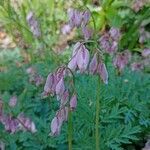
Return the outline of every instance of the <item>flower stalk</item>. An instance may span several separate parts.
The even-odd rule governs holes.
[[[100,107],[100,101],[99,97],[100,87],[100,78],[98,75],[98,84],[97,91],[96,106],[96,112],[95,127],[95,142],[96,150],[100,150],[100,138],[99,125],[99,121]]]
[[[70,108],[69,107],[68,116],[68,150],[72,150],[72,133],[73,129],[72,124],[72,112]]]

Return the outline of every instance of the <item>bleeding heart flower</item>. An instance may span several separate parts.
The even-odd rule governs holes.
[[[89,21],[91,15],[89,11],[88,12],[87,10],[83,12],[82,19],[82,25],[85,26],[86,26]]]
[[[65,89],[64,81],[63,76],[57,84],[56,87],[56,94],[58,95],[62,95],[64,93]]]
[[[142,56],[145,57],[146,57],[150,56],[150,49],[146,48],[148,49],[144,49],[142,52]]]
[[[10,98],[9,103],[10,108],[11,107],[15,107],[17,103],[17,98],[18,97],[14,96]]]
[[[83,72],[86,70],[89,62],[89,52],[84,45],[81,45],[79,52],[78,50],[77,59],[77,64],[80,71]]]
[[[123,52],[118,54],[117,54],[114,60],[113,61],[114,66],[120,70],[118,71],[122,71],[126,65],[127,65],[129,60],[130,60],[131,56],[130,52],[126,51]]]
[[[105,84],[108,84],[108,74],[105,64],[101,62],[99,62],[97,69],[97,73],[98,73]]]
[[[76,109],[77,105],[77,97],[75,93],[71,98],[70,101],[70,106],[72,110]]]
[[[89,65],[89,72],[92,74],[94,74],[96,71],[98,63],[97,58],[97,53],[95,53]]]
[[[60,134],[60,126],[61,128],[59,121],[57,117],[54,117],[51,123],[51,134],[49,135],[54,136],[56,136]]]
[[[84,36],[84,39],[87,40],[91,37],[93,33],[92,29],[88,28],[87,26],[83,26],[82,28],[82,32]]]

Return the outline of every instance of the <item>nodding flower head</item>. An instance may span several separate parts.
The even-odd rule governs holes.
[[[64,93],[65,89],[64,81],[63,76],[57,84],[56,87],[56,94],[58,95],[62,95]]]
[[[81,25],[82,17],[82,13],[80,11],[70,8],[68,11],[69,22],[71,27],[79,27]]]
[[[18,118],[20,122],[19,121],[20,125],[20,128],[23,130],[27,130],[33,133],[35,133],[37,131],[36,128],[36,127],[33,121],[30,120],[32,119],[25,117],[26,116],[22,113],[18,115]]]
[[[82,26],[86,26],[90,19],[91,14],[90,13],[90,12],[86,10],[86,11],[83,12],[82,17]]]
[[[121,72],[128,63],[130,59],[131,55],[130,52],[126,51],[123,52],[118,54],[117,54],[113,61],[114,66]]]
[[[135,62],[131,64],[131,70],[134,71],[138,71],[143,69],[144,67],[143,63],[141,62]]]
[[[56,117],[54,117],[51,123],[51,131],[50,135],[52,136],[56,136],[60,134],[61,124],[59,121],[60,120]]]
[[[100,76],[102,80],[105,84],[108,84],[108,73],[106,67],[104,63],[100,61],[97,68],[97,72]]]
[[[44,92],[46,92],[48,94],[54,94],[55,90],[54,86],[55,84],[55,78],[54,74],[50,73],[47,78],[46,81],[44,88]]]
[[[12,116],[8,115],[5,116],[4,114],[1,122],[2,122],[3,125],[4,123],[5,130],[11,133],[16,133],[14,132],[18,131],[19,127],[18,129],[19,125],[19,121],[18,123],[17,119],[13,118]]]
[[[142,56],[145,57],[149,57],[150,55],[150,49],[147,48],[142,51]]]
[[[72,110],[76,109],[77,105],[77,97],[75,93],[71,98],[70,101],[70,107]]]
[[[86,40],[90,39],[93,33],[92,29],[87,27],[88,26],[83,26],[82,28],[82,32],[85,40]]]
[[[16,96],[12,96],[9,101],[9,106],[11,107],[15,107],[17,103],[17,97]]]
[[[98,63],[97,57],[97,53],[95,53],[89,65],[89,72],[92,74],[96,73],[96,71]]]
[[[85,72],[87,68],[89,61],[89,52],[83,44],[82,44],[77,54],[77,65],[78,67],[81,72]]]
[[[29,12],[26,18],[27,21],[31,31],[36,38],[37,36],[37,38],[41,36],[41,33],[38,22],[37,21],[33,12]]]
[[[119,40],[121,35],[120,34],[120,30],[117,28],[111,27],[113,28],[110,28],[109,32],[110,36],[113,40],[118,41]]]

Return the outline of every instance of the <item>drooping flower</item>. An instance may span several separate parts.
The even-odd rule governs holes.
[[[47,78],[46,81],[44,88],[44,90],[46,93],[50,93],[54,94],[55,90],[53,87],[54,83],[55,85],[54,79],[55,81],[54,77],[55,79],[54,74],[50,73]]]
[[[17,97],[16,96],[12,96],[9,101],[9,106],[11,107],[15,107],[17,103]]]
[[[71,27],[79,27],[81,25],[82,17],[82,13],[80,11],[70,8],[68,11],[69,22]]]
[[[63,76],[57,84],[56,87],[56,94],[58,95],[62,95],[64,93],[65,89],[64,81]]]
[[[61,99],[61,105],[66,105],[67,102],[69,98],[69,92],[70,91],[66,90],[65,91],[62,95],[60,99]]]
[[[89,72],[92,74],[94,74],[96,71],[98,63],[97,57],[97,53],[95,53],[89,65]]]
[[[3,114],[2,119],[1,121],[5,128],[5,130],[11,133],[16,133],[14,132],[18,131],[19,127],[18,129],[19,126],[19,123],[17,119],[14,118],[10,115],[4,115]]]
[[[78,50],[77,57],[77,64],[80,71],[83,72],[86,70],[89,62],[89,52],[83,44],[82,44],[79,51]]]
[[[20,124],[19,124],[21,129],[23,130],[27,130],[33,133],[35,133],[37,130],[35,125],[33,121],[30,120],[32,119],[25,117],[26,116],[22,113],[20,114],[19,114],[17,118],[18,118]]]
[[[87,26],[83,26],[82,28],[82,32],[85,40],[87,40],[91,37],[93,33],[92,29],[88,28]]]
[[[109,31],[110,36],[113,40],[118,41],[121,35],[120,34],[120,30],[117,28],[111,27]]]
[[[51,131],[50,135],[52,136],[56,136],[60,134],[60,129],[61,125],[57,117],[54,117],[51,123]]]
[[[128,63],[130,59],[131,55],[131,53],[127,51],[124,51],[124,52],[117,54],[113,61],[114,66],[121,72]]]
[[[26,19],[30,28],[30,29],[34,36],[38,38],[39,37],[41,36],[41,33],[38,22],[37,21],[33,12],[31,11],[30,11],[27,16]]]
[[[83,12],[82,17],[82,26],[86,26],[90,19],[91,14],[90,13],[90,12],[86,10],[86,11]]]
[[[70,25],[71,24],[67,24],[63,25],[63,27],[61,29],[62,34],[65,35],[69,34],[71,32],[72,28]]]
[[[132,71],[138,71],[143,69],[144,67],[142,63],[140,62],[135,62],[131,64],[131,67]]]
[[[150,49],[147,48],[142,51],[142,56],[145,57],[149,57],[150,55]]]
[[[76,109],[77,105],[77,97],[75,93],[71,98],[70,101],[70,107],[72,110]]]
[[[97,72],[100,76],[102,80],[105,84],[108,84],[108,73],[106,67],[104,63],[100,61],[97,68]]]

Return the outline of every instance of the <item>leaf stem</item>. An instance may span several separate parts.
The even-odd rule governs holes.
[[[69,107],[68,118],[68,150],[72,150],[72,130],[73,132],[72,123],[72,112],[70,108]]]
[[[97,91],[96,106],[96,113],[95,128],[95,145],[96,143],[95,147],[96,145],[96,150],[100,150],[100,145],[99,141],[100,141],[99,126],[99,121],[100,107],[100,101],[99,97],[100,87],[100,78],[98,75],[98,84]]]

